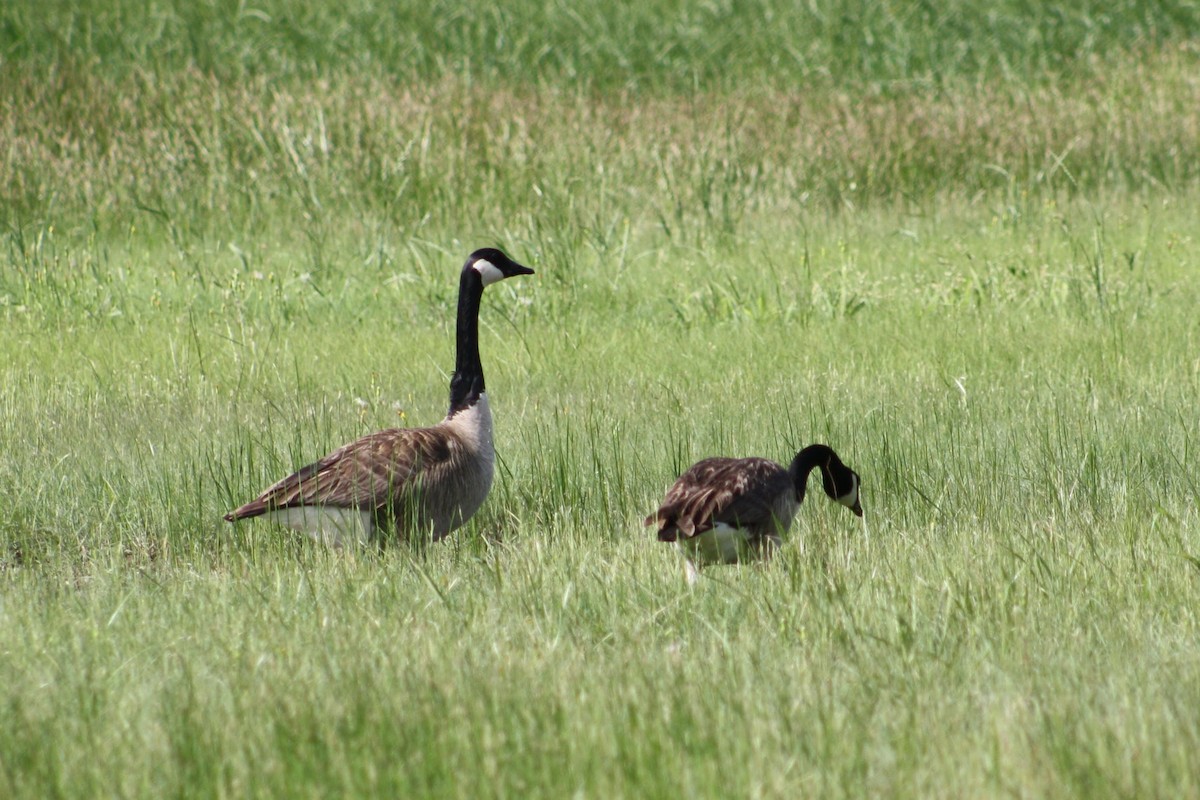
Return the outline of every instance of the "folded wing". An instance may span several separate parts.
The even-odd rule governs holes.
[[[774,525],[775,501],[782,494],[791,490],[791,481],[787,473],[779,464],[764,458],[731,459],[727,458],[710,458],[698,462],[682,475],[668,491],[658,510],[646,518],[645,525],[658,525],[658,540],[665,541],[692,538],[712,529],[717,522],[740,528],[756,528]]]
[[[225,516],[230,521],[258,516],[270,511],[314,505],[338,508],[378,509],[388,505],[399,506],[418,489],[416,475],[427,483],[452,461],[459,443],[443,431],[423,428],[383,430],[358,439],[288,476],[267,489],[257,498]]]

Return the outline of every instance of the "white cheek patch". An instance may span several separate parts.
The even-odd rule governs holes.
[[[483,285],[487,286],[499,281],[506,277],[501,270],[488,260],[480,258],[474,262],[473,267],[481,276]]]
[[[853,480],[851,489],[845,494],[838,497],[837,502],[849,508],[853,508],[858,501],[859,491],[859,480],[856,475]]]

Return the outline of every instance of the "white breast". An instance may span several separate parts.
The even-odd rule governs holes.
[[[489,462],[494,461],[493,428],[492,417],[486,393],[481,393],[475,404],[454,414],[443,423],[457,435],[470,454],[484,458]]]
[[[441,423],[451,432],[463,451],[453,471],[445,476],[440,486],[427,488],[426,500],[435,540],[461,525],[476,512],[488,496],[494,477],[494,453],[492,419],[487,396],[484,392],[473,405],[456,413]]]

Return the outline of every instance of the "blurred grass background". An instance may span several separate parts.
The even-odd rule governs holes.
[[[16,796],[285,796],[330,794],[432,796],[1197,796],[1197,654],[1197,300],[1198,6],[1186,3],[648,3],[626,6],[516,2],[488,11],[463,4],[18,2],[0,8],[0,692],[0,793]],[[440,419],[450,370],[456,269],[472,248],[500,244],[539,275],[490,288],[480,322],[501,466],[491,499],[467,528],[431,552],[327,553],[268,525],[227,526],[219,516],[276,478],[368,430]],[[867,526],[812,494],[780,559],[765,568],[710,570],[695,592],[684,588],[676,555],[649,539],[639,522],[682,468],[705,454],[789,456],[814,439],[830,442],[863,476]]]

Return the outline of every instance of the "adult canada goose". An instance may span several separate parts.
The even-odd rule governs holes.
[[[688,558],[688,579],[695,580],[695,564],[726,564],[768,557],[781,543],[781,535],[788,531],[805,495],[808,475],[815,468],[820,469],[825,494],[861,517],[863,512],[859,500],[860,478],[827,445],[813,444],[799,451],[788,468],[768,459],[755,457],[738,459],[718,457],[701,460],[689,468],[670,488],[658,510],[645,519],[645,525],[657,525],[659,541],[677,542]]]
[[[533,274],[533,270],[515,262],[497,248],[483,248],[470,254],[461,272],[457,315],[456,368],[450,382],[450,407],[445,419],[432,427],[381,430],[351,442],[274,484],[257,498],[225,516],[228,522],[262,516],[337,547],[347,540],[367,541],[389,533],[437,540],[464,524],[479,508],[490,491],[494,469],[493,428],[478,347],[478,315],[484,287],[512,276]]]

